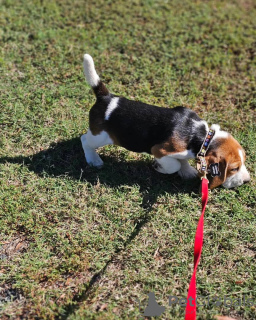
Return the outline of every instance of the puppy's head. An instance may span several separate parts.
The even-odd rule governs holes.
[[[222,184],[226,188],[231,188],[239,186],[246,182],[250,181],[250,176],[246,168],[244,163],[246,158],[244,150],[241,146],[231,135],[224,131],[220,131],[218,125],[214,125],[211,127],[215,132],[215,136],[212,142],[205,158],[207,163],[208,169],[212,165],[218,166],[219,170],[219,176],[212,177],[210,173],[207,176],[209,180],[209,188],[212,189]]]

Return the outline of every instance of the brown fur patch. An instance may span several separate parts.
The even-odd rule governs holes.
[[[93,90],[96,96],[107,96],[109,93],[108,89],[106,87],[102,81],[100,81],[98,85],[95,87],[93,87]]]
[[[115,146],[116,145],[121,146],[118,139],[114,134],[115,133],[110,132],[112,131],[106,130],[105,130],[109,135],[112,140],[113,140]]]
[[[177,134],[173,134],[166,142],[159,144],[155,145],[151,148],[151,152],[156,158],[160,158],[169,154],[171,154],[185,151],[187,147],[187,145],[185,141],[180,138]]]
[[[104,119],[107,106],[102,104],[103,105],[100,105],[96,103],[91,109],[89,115],[89,127],[93,135],[98,135],[101,131],[105,130],[104,128],[104,124],[105,120]]]
[[[93,135],[97,135],[101,133],[103,131],[107,132],[112,140],[113,140],[113,144],[116,145],[121,146],[116,136],[111,131],[107,130],[102,126],[100,125],[95,124],[97,123],[92,123],[94,124],[90,126],[90,129]]]
[[[243,149],[239,143],[230,135],[228,138],[224,139],[220,146],[217,150],[218,155],[222,156],[226,161],[228,165],[228,166],[231,169],[238,165],[240,169],[240,167],[242,164],[239,152],[239,150],[243,150]],[[231,174],[227,173],[227,177]]]
[[[237,168],[239,170],[242,164],[241,159],[239,154],[239,150],[243,150],[240,144],[229,134],[228,138],[220,138],[220,143],[218,148],[209,152],[206,157],[207,164],[208,168],[211,163],[219,163],[219,169],[221,173],[220,177],[212,177],[208,174],[209,182],[209,188],[212,189],[224,183],[227,178],[236,173],[231,170]]]
[[[115,145],[120,145],[120,144],[117,137],[116,138],[115,134],[108,129],[110,128],[106,128],[106,124],[104,119],[105,115],[105,112],[106,108],[103,110],[98,109],[100,108],[92,108],[90,112],[89,121],[89,127],[93,135],[97,135],[101,133],[102,131],[106,131],[109,135]]]
[[[93,135],[97,135],[100,134],[101,131],[102,133],[103,129],[98,125],[96,124],[98,123],[92,123],[94,124],[90,125],[90,129]]]

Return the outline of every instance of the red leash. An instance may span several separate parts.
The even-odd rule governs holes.
[[[198,266],[201,255],[203,243],[203,238],[204,218],[204,214],[206,206],[208,199],[208,181],[206,178],[202,178],[202,211],[201,216],[199,220],[195,236],[194,249],[194,269],[192,277],[190,283],[187,296],[187,303],[185,316],[185,320],[196,320],[196,276],[197,266]]]

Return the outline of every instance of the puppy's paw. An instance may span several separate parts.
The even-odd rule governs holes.
[[[101,169],[102,168],[104,164],[102,160],[101,159],[101,163],[100,161],[94,162],[89,162],[88,165],[92,167],[94,167],[98,169]]]
[[[156,161],[154,161],[153,166],[154,169],[158,172],[164,174],[170,174],[167,172],[166,171],[161,165],[162,164],[160,164]]]
[[[160,165],[155,159],[152,165],[152,166],[157,172],[158,168],[159,170],[161,166]]]
[[[98,168],[101,168],[103,165],[104,164],[102,160],[98,154],[96,153],[91,153],[89,157],[88,155],[86,158],[88,165]]]
[[[189,179],[193,179],[197,177],[198,177],[198,171],[196,169],[189,165],[189,166],[184,167],[186,168],[181,168],[178,172],[179,176],[183,179],[187,180]]]
[[[153,167],[157,172],[161,173],[165,173],[165,172],[161,165],[155,160],[153,163]]]

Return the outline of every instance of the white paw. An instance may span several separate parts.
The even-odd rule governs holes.
[[[101,168],[103,166],[103,162],[101,159],[93,162],[88,162],[89,165],[97,168]]]
[[[99,168],[103,166],[103,162],[99,155],[93,150],[94,151],[90,150],[85,150],[85,154],[86,160],[88,164],[88,165],[93,166]]]
[[[193,179],[197,177],[198,175],[198,171],[196,169],[189,165],[189,166],[184,167],[186,168],[181,168],[178,172],[179,176],[182,177],[182,178],[187,180],[188,179]]]
[[[160,161],[155,160],[153,164],[154,169],[160,173],[165,174],[172,174],[176,172],[180,169],[181,165],[179,161],[178,160],[166,157],[164,157],[165,159],[162,158]],[[160,162],[161,161],[163,162]]]
[[[93,166],[99,168],[103,166],[103,162],[101,158],[97,155],[97,158],[96,156],[94,157],[88,161],[87,161],[90,166]]]
[[[158,172],[164,174],[168,174],[163,168],[157,161],[154,161],[153,164],[153,168]]]

